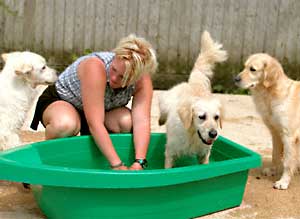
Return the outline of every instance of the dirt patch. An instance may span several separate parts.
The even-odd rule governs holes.
[[[212,214],[199,218],[204,219],[296,219],[300,219],[300,198],[299,194],[300,188],[300,178],[298,173],[293,179],[288,190],[279,190],[273,189],[273,183],[278,180],[279,176],[268,177],[262,176],[259,169],[254,169],[250,171],[243,199],[241,206]],[[237,95],[215,95],[221,99],[225,107],[225,114],[223,124],[222,135],[261,154],[263,159],[264,166],[270,166],[271,154],[271,139],[270,134],[257,113],[250,97]],[[0,181],[0,218],[11,219],[36,219],[45,218],[40,211],[30,191],[24,189],[20,184],[2,181]],[[157,94],[161,91],[155,91],[152,108],[152,119],[151,130],[154,132],[165,132],[165,126],[158,127],[158,122]],[[21,136],[24,143],[29,143],[44,140],[44,131],[34,132],[26,130],[21,132]]]
[[[10,182],[6,181],[0,180],[0,218],[7,219],[36,219],[45,218],[37,205],[35,201],[32,193],[29,189],[25,189],[21,183]],[[21,131],[20,135],[23,142],[26,143],[36,142],[44,140],[44,132]]]

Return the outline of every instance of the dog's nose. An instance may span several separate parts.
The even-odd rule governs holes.
[[[234,77],[234,82],[238,83],[239,82],[241,81],[241,77],[239,75]]]
[[[215,129],[211,129],[213,130],[210,130],[208,134],[210,138],[215,138],[217,135],[218,134],[216,130]]]

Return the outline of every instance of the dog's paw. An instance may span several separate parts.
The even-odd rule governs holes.
[[[165,160],[164,168],[167,169],[174,167],[173,166],[173,159],[168,157],[166,157]]]
[[[276,168],[272,167],[273,168],[265,168],[262,170],[262,174],[265,176],[275,176],[277,173]]]
[[[273,186],[273,188],[277,189],[284,190],[288,189],[289,183],[289,181],[282,179],[280,180],[275,182]]]

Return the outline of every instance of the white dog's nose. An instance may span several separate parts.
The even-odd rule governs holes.
[[[210,138],[215,138],[217,135],[218,134],[216,130],[215,129],[211,129],[208,134]]]

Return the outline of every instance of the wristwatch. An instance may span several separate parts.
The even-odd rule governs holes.
[[[146,168],[148,163],[146,159],[135,159],[135,161],[133,162],[139,163],[143,169]]]

